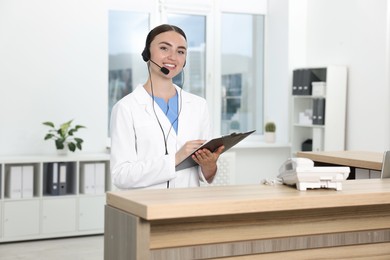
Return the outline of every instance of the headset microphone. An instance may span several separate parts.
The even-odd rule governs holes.
[[[150,58],[149,61],[150,61],[154,64],[159,67],[161,72],[166,75],[170,74],[169,73],[169,69],[166,68],[159,65],[152,60]]]

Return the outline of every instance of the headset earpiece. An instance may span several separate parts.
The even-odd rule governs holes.
[[[146,62],[150,60],[150,52],[148,48],[146,47],[145,47],[141,55],[142,55],[143,60]]]

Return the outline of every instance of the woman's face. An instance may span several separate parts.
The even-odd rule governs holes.
[[[170,73],[167,75],[163,74],[157,66],[152,63],[150,64],[154,71],[156,71],[169,78],[172,78],[181,72],[186,60],[187,48],[187,43],[185,38],[180,34],[174,31],[168,31],[157,35],[152,41],[150,45],[151,60],[155,62],[159,65],[168,69]]]

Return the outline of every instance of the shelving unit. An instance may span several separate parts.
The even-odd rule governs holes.
[[[345,133],[346,111],[347,77],[347,68],[344,66],[330,66],[321,68],[307,68],[294,70],[292,94],[292,127],[291,131],[292,151],[294,157],[298,151],[302,151],[302,143],[308,140],[312,140],[312,147],[311,151],[320,151],[345,150]],[[298,70],[305,70],[311,72],[313,76],[310,79],[302,80],[310,83],[315,82],[322,82],[325,86],[325,91],[320,94],[315,94],[318,92],[307,91],[303,94],[296,91],[300,81],[296,79]],[[324,113],[324,121],[313,125],[313,112],[317,100],[321,100],[325,102]],[[310,110],[312,114],[309,120],[302,120],[302,114],[306,111],[310,116]]]
[[[101,234],[104,230],[104,216],[105,192],[111,190],[111,179],[109,173],[109,154],[80,154],[63,156],[34,156],[0,157],[0,243],[4,242],[84,235]],[[52,195],[49,191],[49,177],[53,163],[60,163],[66,166],[66,187],[62,195]],[[87,165],[96,165],[100,167],[99,174],[103,174],[96,185],[104,185],[104,187],[87,192],[85,177],[82,170]],[[19,176],[17,170],[26,166],[26,184],[33,188],[32,193],[25,193],[29,196],[19,195],[17,188],[18,179],[10,180]]]

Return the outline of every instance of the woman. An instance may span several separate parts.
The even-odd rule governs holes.
[[[207,107],[205,99],[186,92],[173,83],[172,78],[179,74],[185,65],[187,52],[186,34],[178,27],[171,25],[163,24],[150,31],[146,39],[145,49],[141,55],[148,65],[149,76],[145,84],[137,86],[134,91],[120,100],[113,108],[111,116],[111,171],[113,184],[120,189],[145,188],[166,188],[195,187],[200,185],[200,181],[211,182],[217,171],[216,161],[225,147],[220,147],[214,152],[204,149],[198,150],[192,158],[200,165],[175,172],[175,167],[201,145],[210,138],[211,132]]]

